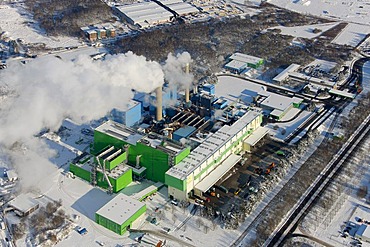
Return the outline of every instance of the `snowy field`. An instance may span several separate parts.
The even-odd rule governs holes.
[[[370,32],[370,5],[368,1],[358,0],[319,0],[315,1],[303,0],[296,0],[292,1],[288,0],[267,0],[271,3],[280,7],[305,14],[310,14],[338,21],[341,20],[350,23],[333,41],[333,43],[340,44],[346,44],[354,47],[358,45],[363,38]],[[309,32],[305,31],[308,28],[304,26],[299,29],[299,27],[284,28],[278,27],[282,30],[282,34],[286,33],[293,36],[304,37],[310,38]],[[314,36],[313,33],[311,38]]]
[[[322,17],[327,18],[332,18],[338,20],[338,19],[350,22],[364,24],[368,25],[370,22],[370,6],[367,1],[359,0],[316,0],[312,1],[308,0],[268,0],[268,2],[277,6],[298,12],[305,14],[311,14]]]
[[[303,111],[297,118],[289,122],[283,123],[271,123],[266,125],[265,127],[269,128],[271,137],[275,138],[281,141],[283,141],[300,126],[304,124],[306,120],[308,120],[313,113],[307,111]],[[292,114],[288,112],[287,115],[292,116],[295,112],[294,108]]]
[[[311,25],[299,26],[289,27],[281,26],[277,26],[270,28],[269,29],[269,30],[276,29],[280,29],[282,35],[289,35],[294,37],[298,37],[310,39],[315,38],[319,36],[324,32],[334,27],[340,23],[338,22],[334,22],[332,23],[319,24]]]
[[[48,37],[44,31],[35,23],[30,15],[24,8],[23,3],[18,3],[12,6],[8,5],[0,5],[0,32],[6,32],[6,36],[11,39],[22,39],[26,43],[45,43],[46,47],[52,48],[59,47],[72,46],[76,46],[80,44],[79,39],[68,37]]]

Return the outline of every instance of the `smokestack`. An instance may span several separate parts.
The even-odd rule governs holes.
[[[186,85],[185,92],[185,102],[188,103],[189,103],[190,99],[190,93],[189,91],[190,85]],[[186,62],[185,73],[188,75],[190,72],[190,65],[191,64],[187,63]]]
[[[163,117],[162,114],[162,87],[158,87],[156,90],[156,99],[157,103],[156,108],[156,119],[157,121],[161,121]]]

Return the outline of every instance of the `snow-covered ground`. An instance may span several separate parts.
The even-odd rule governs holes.
[[[77,38],[67,37],[55,37],[47,36],[45,32],[36,24],[28,12],[24,8],[24,3],[18,3],[11,5],[0,5],[0,29],[2,32],[6,32],[6,36],[12,39],[22,39],[24,43],[45,43],[46,47],[52,48],[59,47],[72,46],[76,46],[80,44]]]
[[[353,23],[349,23],[338,35],[332,42],[333,43],[343,45],[348,45],[354,47],[355,47],[360,44],[362,40],[366,37],[366,35],[370,33],[370,26],[368,25],[362,25]]]
[[[265,127],[269,128],[271,132],[269,132],[272,137],[277,139],[283,141],[300,126],[304,124],[305,121],[309,119],[313,112],[303,111],[297,118],[289,122],[283,123],[271,123],[266,125]]]
[[[369,25],[370,21],[370,6],[367,1],[359,0],[317,0],[313,1],[307,0],[268,0],[268,2],[284,8],[306,14],[312,14],[318,16],[336,19],[340,19],[345,21],[357,23]]]
[[[370,174],[368,167],[370,163],[370,156],[366,155],[359,155],[350,160],[356,168],[355,177],[349,177],[347,182],[342,185],[347,187],[334,204],[333,205],[328,212],[324,212],[325,216],[325,220],[319,222],[310,220],[307,221],[303,230],[308,232],[315,237],[335,246],[355,246],[350,244],[353,240],[352,236],[356,233],[356,229],[362,224],[357,221],[358,218],[369,221],[370,217],[369,198],[369,193],[364,199],[360,199],[356,196],[357,190],[360,186],[367,186],[369,192],[370,184],[369,182]],[[352,229],[349,232],[350,237],[344,238],[341,236],[341,232],[349,223],[353,225]],[[362,147],[359,152],[365,154],[370,148],[370,141],[369,137]],[[370,243],[362,241],[362,246],[369,247]]]
[[[334,23],[317,24],[313,25],[297,26],[292,27],[278,26],[270,28],[268,29],[280,29],[282,35],[289,35],[294,37],[298,37],[310,39],[315,38],[319,36],[324,32],[334,27],[340,23],[338,22],[332,22]]]

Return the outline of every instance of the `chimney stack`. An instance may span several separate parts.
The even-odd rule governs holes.
[[[188,103],[189,103],[190,99],[190,85],[186,85],[185,92],[185,102]],[[186,63],[185,72],[187,74],[191,73],[190,72],[190,64],[188,63]]]
[[[156,103],[157,101],[156,110],[156,119],[157,121],[161,121],[163,117],[162,114],[162,87],[158,87],[156,90]]]

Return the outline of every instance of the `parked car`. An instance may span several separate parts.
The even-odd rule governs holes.
[[[178,206],[178,200],[177,199],[173,199],[172,201],[171,199],[171,204],[176,205],[174,206]]]
[[[82,227],[78,227],[77,230],[77,231],[80,235],[84,235],[88,233],[87,229]]]

